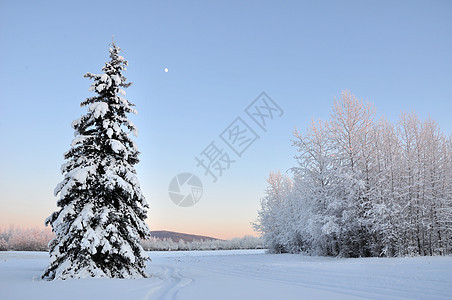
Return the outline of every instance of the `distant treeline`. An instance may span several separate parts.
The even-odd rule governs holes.
[[[50,228],[37,229],[37,228],[26,229],[10,227],[9,229],[0,229],[0,251],[48,251],[48,244],[51,239],[53,239],[54,235]]]
[[[260,238],[252,236],[245,236],[241,238],[234,238],[230,240],[195,240],[191,242],[186,242],[182,240],[176,242],[171,239],[166,238],[164,239],[153,238],[146,240],[142,241],[142,245],[145,251],[179,251],[202,250],[225,250],[248,249],[263,249],[263,240]]]
[[[147,251],[177,251],[200,250],[223,250],[246,249],[259,249],[263,248],[263,243],[260,238],[251,236],[247,236],[240,238],[236,238],[229,240],[195,240],[191,242],[186,242],[182,240],[174,241],[170,238],[160,239],[154,237],[150,239],[141,241],[143,248]],[[16,228],[12,227],[8,229],[0,229],[0,251],[48,251],[48,244],[54,235],[50,228],[38,229],[35,228],[29,229]]]

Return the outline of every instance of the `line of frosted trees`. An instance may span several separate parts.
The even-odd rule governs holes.
[[[264,248],[262,239],[254,236],[245,236],[241,238],[233,238],[229,240],[195,240],[188,242],[181,240],[177,242],[169,238],[160,239],[154,237],[142,241],[143,248],[147,251],[181,251],[204,250],[226,250],[249,249],[260,249]]]
[[[262,238],[251,236],[245,236],[240,238],[233,238],[229,240],[194,240],[190,242],[186,242],[182,240],[174,241],[169,238],[162,239],[154,237],[145,240],[141,240],[141,246],[147,251],[180,251],[203,250],[222,250],[245,249],[260,249],[264,248]],[[48,251],[48,247],[49,241],[53,239],[54,235],[49,228],[40,229],[36,228],[24,229],[11,227],[7,229],[0,228],[0,251]]]
[[[383,118],[376,120],[374,104],[363,102],[346,90],[335,103],[328,121],[313,121],[305,132],[294,131],[293,145],[297,151],[297,165],[290,170],[292,176],[279,173],[271,173],[268,179],[269,184],[254,226],[262,235],[271,252],[304,252],[315,255],[354,257],[420,255],[446,255],[452,253],[452,138],[443,134],[436,123],[430,119],[421,122],[415,114],[402,114],[396,125]]]
[[[0,251],[6,251],[10,250],[19,251],[48,251],[48,244],[50,240],[54,238],[54,235],[49,228],[41,229],[36,228],[24,229],[11,227],[5,230],[0,227]]]

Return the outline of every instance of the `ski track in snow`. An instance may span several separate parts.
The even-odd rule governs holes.
[[[184,277],[180,274],[180,269],[174,267],[169,265],[162,265],[156,267],[151,274],[152,276],[157,278],[162,281],[159,286],[156,287],[149,291],[142,300],[149,299],[175,299],[179,291],[185,286],[191,283],[193,280],[192,278]]]
[[[452,257],[381,258],[341,259],[284,254],[278,255],[264,254],[262,250],[237,250],[228,251],[148,252],[153,261],[148,263],[148,272],[151,278],[132,280],[110,279],[92,279],[43,281],[39,279],[48,262],[48,254],[36,252],[0,252],[0,298],[5,300],[14,299],[60,299],[63,294],[65,299],[224,299],[452,299]]]

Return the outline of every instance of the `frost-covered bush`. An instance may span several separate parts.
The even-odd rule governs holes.
[[[8,244],[3,237],[0,237],[0,251],[4,251],[9,250]]]

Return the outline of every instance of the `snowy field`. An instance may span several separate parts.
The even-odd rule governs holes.
[[[264,254],[264,250],[233,250],[227,251],[150,252],[153,261],[148,264],[148,272],[153,276],[147,279],[133,280],[107,279],[87,279],[47,282],[39,279],[48,261],[48,254],[44,252],[0,252],[0,299],[178,299],[364,299],[452,299],[452,257],[381,258],[341,259],[284,254],[276,255]]]

